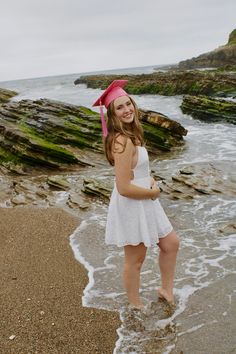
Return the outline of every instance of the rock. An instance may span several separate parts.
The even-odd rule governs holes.
[[[26,193],[30,192],[32,193],[36,193],[38,188],[37,187],[32,181],[24,179],[21,180],[17,181],[15,181],[14,186],[15,193],[16,192],[20,194],[21,193]]]
[[[235,29],[230,33],[229,38],[227,45],[229,46],[231,45],[235,45],[236,43],[236,29]]]
[[[35,202],[37,199],[35,194],[31,193],[26,193],[25,196],[27,200],[27,202],[30,201],[31,202]]]
[[[88,209],[90,205],[88,202],[87,203],[83,197],[83,196],[74,193],[70,193],[69,198],[67,203],[71,208],[78,207],[81,209]]]
[[[190,166],[186,166],[179,170],[180,174],[182,174],[191,175],[195,173],[195,169],[194,166],[188,165]]]
[[[106,203],[109,201],[112,189],[114,185],[114,177],[113,170],[104,166],[99,166],[95,172],[93,168],[89,167],[81,174],[81,167],[70,175],[65,175],[50,176],[53,180],[52,189],[47,182],[48,176],[45,174],[21,177],[8,175],[0,176],[0,203],[2,207],[11,207],[17,205],[36,205],[44,207],[63,205],[72,208],[84,210],[88,209],[97,198]],[[231,165],[228,162],[220,161],[212,163],[192,163],[181,167],[181,169],[173,174],[172,168],[160,171],[158,166],[158,171],[155,170],[156,164],[153,165],[151,160],[151,174],[158,180],[163,181],[160,185],[161,193],[161,197],[176,200],[185,200],[219,194],[235,198],[236,196],[236,189],[234,179],[235,175]],[[93,178],[87,176],[97,176]]]
[[[187,134],[187,130],[179,123],[170,119],[162,113],[153,111],[140,109],[139,111],[140,115],[140,118],[143,123],[147,122],[155,126],[168,130],[172,132],[174,136],[180,136],[178,137],[186,136]]]
[[[194,118],[206,121],[213,122],[224,121],[232,124],[236,124],[236,102],[217,99],[212,98],[205,96],[196,96],[186,95],[183,99],[181,106],[183,113],[190,114]]]
[[[16,205],[23,205],[27,204],[26,198],[22,195],[18,195],[14,197],[11,199],[11,202]]]
[[[83,186],[82,191],[87,194],[94,196],[98,196],[104,198],[106,199],[104,200],[109,200],[112,188],[112,182],[108,180],[91,178],[89,179],[85,178],[83,182]]]
[[[180,175],[174,175],[172,176],[172,180],[180,183],[183,184],[188,187],[192,188],[200,193],[207,194],[211,194],[211,189],[207,188],[208,185],[202,177],[198,176],[191,176],[194,174],[188,175],[184,175],[178,174]]]
[[[32,166],[39,169],[43,167],[57,169],[63,169],[68,166],[74,165],[89,166],[94,166],[93,161],[89,160],[87,151],[103,153],[103,144],[102,139],[100,115],[85,107],[72,105],[52,100],[43,99],[39,100],[23,100],[19,102],[12,102],[6,103],[0,106],[0,164],[4,165],[11,173],[20,174],[31,173]],[[183,140],[182,136],[188,132],[178,123],[159,113],[141,111],[144,118],[144,125],[145,137],[149,142],[149,146],[152,151],[169,150],[174,146],[179,145]]]
[[[58,175],[60,176],[49,176],[47,179],[47,183],[51,186],[55,187],[62,190],[67,190],[70,186],[69,182],[67,181],[65,177]]]
[[[11,340],[15,339],[16,335],[12,335],[8,338]]]
[[[84,107],[80,107],[66,104],[56,101],[42,100],[33,101],[29,100],[23,100],[19,102],[11,102],[0,106],[0,162],[4,163],[10,161],[14,163],[21,162],[28,165],[43,166],[54,168],[61,167],[66,164],[80,164],[80,162],[73,153],[68,150],[65,146],[75,146],[82,149],[86,148],[91,149],[98,150],[97,142],[100,141],[100,146],[102,145],[101,138],[100,120],[99,115]],[[86,161],[82,161],[81,165],[86,165]]]
[[[4,161],[3,163],[2,161],[2,166],[4,166],[6,170],[5,170],[6,172],[4,173],[9,173],[19,175],[27,175],[28,173],[26,172],[24,164],[20,163],[15,163],[12,161]]]
[[[37,195],[42,198],[44,199],[47,198],[48,194],[48,192],[44,190],[38,190],[37,192],[36,190],[36,195]]]
[[[236,67],[236,28],[230,33],[228,43],[210,52],[205,53],[191,59],[186,60],[179,62],[178,66],[181,70],[186,69],[200,68],[219,67],[223,67],[227,65],[231,65]]]
[[[147,143],[147,149],[155,154],[159,150],[164,150],[169,151],[172,147],[177,146],[183,143],[183,136],[187,135],[187,130],[177,122],[172,120],[163,114],[158,112],[147,110],[139,110],[140,114],[140,120],[142,121],[142,125],[144,130],[144,138]]]
[[[233,224],[228,224],[223,227],[220,229],[219,230],[220,233],[226,235],[236,234],[236,223],[231,223]]]
[[[6,176],[3,175],[2,177],[0,174],[0,204],[5,203],[6,203],[8,199],[12,197],[13,189],[13,184],[11,180]]]
[[[81,76],[79,79],[75,80],[75,84],[83,83],[92,88],[98,88],[105,89],[114,79],[126,79],[128,82],[125,88],[129,94],[156,94],[168,96],[186,94],[197,95],[201,94],[205,95],[218,96],[219,91],[226,96],[232,97],[236,96],[236,72],[229,69],[228,72],[226,67],[224,71],[218,70],[207,70],[203,71],[197,70],[188,71],[180,70],[171,70],[164,72],[156,72],[151,74],[133,75],[110,75],[105,76],[97,75]]]
[[[215,162],[213,163],[198,163],[185,166],[170,178],[166,178],[162,175],[162,182],[160,188],[163,193],[169,195],[173,199],[190,199],[196,196],[213,195],[221,193],[225,195],[236,196],[236,192],[235,183],[232,182],[230,177],[232,173],[231,169],[227,162]],[[155,178],[159,178],[159,174],[152,170],[152,173]]]
[[[6,89],[4,89],[0,88],[0,104],[7,102],[13,97],[17,95],[18,95],[18,93],[14,91]]]

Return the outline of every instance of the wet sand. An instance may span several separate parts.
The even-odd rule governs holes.
[[[56,208],[42,209],[35,207],[18,207],[10,209],[0,208],[0,240],[1,252],[0,259],[1,287],[0,291],[1,295],[1,343],[0,354],[54,353],[63,354],[112,353],[118,336],[116,331],[120,324],[119,313],[82,307],[81,297],[84,289],[88,282],[87,271],[74,257],[73,252],[69,244],[69,236],[79,224],[78,219],[62,210]]]
[[[229,274],[224,278],[219,280],[207,287],[198,291],[191,296],[186,309],[183,314],[176,318],[177,322],[181,322],[181,326],[178,327],[178,336],[175,348],[170,354],[187,354],[191,353],[196,354],[223,354],[236,353],[236,294],[235,290],[236,278],[236,274]]]

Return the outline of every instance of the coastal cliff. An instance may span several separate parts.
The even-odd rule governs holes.
[[[206,68],[213,67],[215,68],[229,66],[236,66],[236,28],[230,34],[227,44],[219,47],[209,52],[205,53],[193,58],[179,62],[178,68],[182,70],[198,68]]]

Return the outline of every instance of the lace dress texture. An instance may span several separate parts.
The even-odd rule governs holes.
[[[108,209],[105,234],[105,243],[122,247],[126,245],[137,245],[142,242],[147,247],[155,246],[159,241],[159,239],[165,237],[171,232],[173,228],[165,212],[160,203],[159,199],[154,200],[148,199],[137,200],[120,195],[118,191],[114,179],[114,187],[112,192]],[[138,152],[138,162],[133,170],[134,177],[131,183],[144,188],[150,188],[150,173],[148,152],[144,146],[137,146]]]

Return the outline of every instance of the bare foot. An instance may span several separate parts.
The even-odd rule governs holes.
[[[169,304],[173,305],[175,304],[174,300],[174,296],[173,295],[168,293],[167,291],[162,288],[158,288],[157,290],[159,298],[166,300]]]

